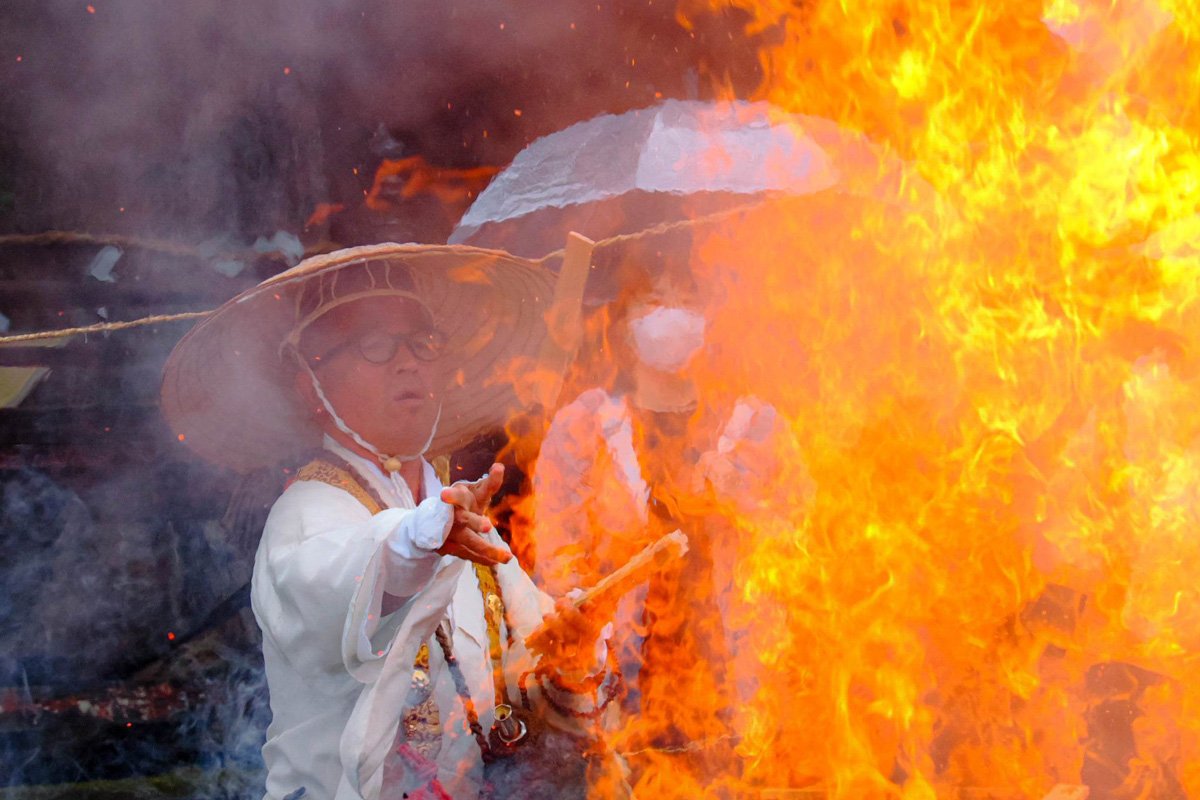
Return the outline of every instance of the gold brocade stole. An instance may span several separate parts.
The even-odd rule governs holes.
[[[432,686],[429,673],[430,656],[428,643],[422,643],[414,662],[413,688],[416,693],[425,695],[405,714],[402,725],[407,743],[430,761],[435,761],[441,746],[441,729],[440,714],[432,696]],[[318,481],[347,491],[374,515],[383,510],[379,502],[359,481],[351,472],[318,457],[300,469],[296,481]],[[500,634],[500,625],[503,618],[503,604],[496,575],[493,568],[473,563],[483,599],[491,660],[495,670],[502,670],[502,654]],[[433,464],[443,485],[449,481],[449,459],[439,458]],[[507,702],[507,698],[497,696],[496,703]],[[502,686],[502,675],[496,685]]]

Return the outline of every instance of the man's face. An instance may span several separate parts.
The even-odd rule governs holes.
[[[313,323],[302,338],[300,349],[334,409],[347,425],[386,455],[418,455],[430,437],[438,416],[441,369],[434,354],[439,335],[425,307],[407,298],[381,297],[361,300],[336,308]],[[314,393],[306,389],[307,376],[301,373],[296,386],[307,405],[320,407]]]

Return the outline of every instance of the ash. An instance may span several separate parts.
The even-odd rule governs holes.
[[[488,764],[485,770],[485,780],[489,785],[485,796],[490,799],[521,798],[528,800],[570,800],[587,797],[587,767],[586,742],[577,737],[547,729],[535,740],[510,757]]]

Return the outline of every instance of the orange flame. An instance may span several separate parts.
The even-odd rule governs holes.
[[[385,159],[376,172],[373,185],[365,201],[368,208],[377,211],[386,211],[392,208],[399,199],[406,199],[423,194],[431,194],[445,206],[464,206],[485,187],[498,171],[495,167],[480,167],[468,169],[441,168],[430,165],[420,155],[397,160]]]
[[[1094,798],[1200,797],[1200,348],[1200,49],[1200,9],[1179,0],[987,2],[709,0],[749,12],[751,34],[775,27],[783,39],[761,54],[766,72],[759,99],[860,132],[908,162],[935,194],[916,190],[890,167],[876,176],[888,193],[827,191],[768,205],[698,230],[687,258],[707,322],[705,350],[684,371],[696,394],[696,410],[673,419],[635,407],[615,328],[605,327],[597,351],[616,363],[611,372],[577,367],[564,398],[598,384],[615,403],[606,413],[629,421],[638,468],[672,518],[700,545],[698,560],[651,585],[644,603],[651,616],[626,618],[623,657],[642,661],[639,695],[606,745],[626,758],[639,797],[769,797],[773,791],[816,785],[833,798],[1043,797],[1058,784],[1087,784]],[[594,429],[609,423],[586,417],[557,460],[542,452],[533,484],[578,486],[576,517],[544,494],[526,498],[516,518],[541,561],[586,584],[666,525],[621,503],[631,484]],[[741,403],[778,415],[754,454],[721,443]]]
[[[345,209],[345,204],[322,203],[318,203],[309,218],[306,222],[304,228],[306,231],[314,226],[323,225],[331,218]]]

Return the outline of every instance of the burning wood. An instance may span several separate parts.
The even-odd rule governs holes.
[[[622,597],[644,582],[653,573],[680,559],[687,553],[688,539],[681,531],[677,530],[663,536],[648,546],[617,570],[593,586],[571,597],[570,606],[586,616],[608,613]],[[557,632],[553,625],[543,625],[527,637],[526,644],[532,653],[539,655],[549,650]]]

